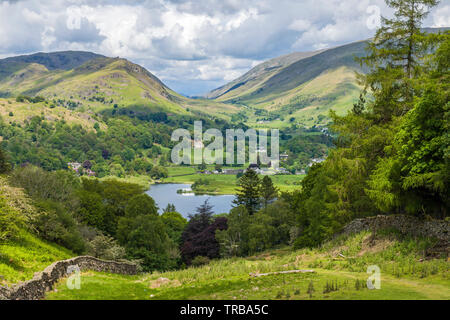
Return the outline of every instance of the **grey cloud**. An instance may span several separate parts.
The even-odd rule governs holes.
[[[70,42],[83,43],[98,43],[102,41],[107,37],[100,35],[100,30],[90,21],[83,17],[79,21],[80,25],[75,28],[69,29],[67,25],[67,17],[61,17],[58,21],[55,28],[54,35],[58,41]]]
[[[391,14],[382,0],[245,0],[61,0],[26,0],[0,1],[0,55],[10,55],[40,51],[74,49],[94,51],[110,56],[120,55],[143,65],[176,90],[186,94],[198,94],[223,84],[231,78],[247,71],[256,62],[295,51],[308,51],[323,47],[330,47],[370,37],[375,32],[365,26],[367,15],[366,10],[369,5],[378,5],[383,15]],[[77,7],[83,15],[80,21],[80,28],[71,29],[66,26],[67,10],[71,5]],[[445,13],[437,14],[440,9],[435,9],[424,24],[430,26],[446,22]],[[439,8],[449,12],[442,3]]]

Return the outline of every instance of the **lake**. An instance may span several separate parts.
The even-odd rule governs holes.
[[[183,189],[186,190],[190,190],[191,185],[187,184],[155,184],[150,186],[150,189],[146,193],[154,199],[161,212],[169,203],[175,205],[177,211],[187,218],[189,214],[193,214],[196,212],[196,208],[203,204],[206,199],[209,199],[209,204],[214,207],[212,209],[215,214],[223,213],[228,213],[232,207],[232,202],[236,196],[232,195],[196,195],[192,192],[186,193],[177,193],[177,190]]]

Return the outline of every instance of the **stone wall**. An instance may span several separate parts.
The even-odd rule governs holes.
[[[422,220],[415,217],[403,215],[391,215],[387,216],[383,215],[376,216],[353,220],[353,221],[344,227],[343,234],[357,233],[366,230],[370,230],[375,231],[379,229],[394,228],[404,234],[408,234],[414,236],[435,238],[439,240],[443,243],[450,243],[450,224],[448,221],[440,220]]]
[[[4,287],[0,287],[0,299],[21,300],[35,300],[44,298],[47,291],[51,290],[54,284],[63,277],[68,276],[68,270],[70,266],[76,266],[81,270],[89,270],[103,272],[117,273],[121,274],[132,275],[137,273],[137,266],[134,264],[122,262],[106,261],[88,256],[81,256],[56,262],[49,266],[41,272],[37,272],[31,280],[21,283],[10,288]]]

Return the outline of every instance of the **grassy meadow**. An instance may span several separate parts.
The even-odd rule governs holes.
[[[198,191],[210,194],[235,194],[237,187],[238,179],[236,175],[216,174],[205,174],[195,173],[199,170],[195,167],[175,166],[173,167],[167,167],[169,175],[168,178],[161,179],[161,183],[171,183],[192,184],[199,180],[208,181],[208,184],[200,187]],[[291,191],[300,188],[300,183],[304,176],[305,175],[272,175],[271,178],[275,186],[281,191]],[[208,166],[206,170],[214,170],[214,166]],[[231,167],[223,167],[223,169],[231,169]],[[242,168],[233,168],[237,170]]]
[[[235,299],[239,300],[272,299],[302,300],[309,299],[364,299],[373,300],[408,299],[450,299],[450,263],[444,258],[428,260],[422,256],[423,249],[433,245],[433,241],[425,239],[413,239],[390,232],[374,235],[368,231],[350,236],[341,236],[315,249],[304,249],[294,251],[288,247],[276,249],[246,258],[232,258],[212,261],[207,265],[176,271],[129,276],[116,275],[106,273],[86,272],[82,274],[81,290],[68,290],[63,278],[52,292],[47,293],[48,300],[71,299],[154,299],[158,300],[173,299]],[[366,271],[369,265],[378,265],[381,270],[381,289],[372,290],[367,289],[366,282],[369,275]],[[314,273],[277,274],[257,277],[251,277],[250,273],[264,273],[289,270],[300,269],[314,270]]]

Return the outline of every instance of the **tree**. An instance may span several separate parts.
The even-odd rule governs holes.
[[[236,206],[243,205],[245,206],[249,214],[252,215],[259,209],[261,203],[260,198],[260,180],[256,172],[249,168],[239,180],[238,184],[239,188],[236,194],[236,197],[233,202]]]
[[[0,174],[2,174],[8,172],[10,169],[11,168],[6,155],[2,148],[0,148]]]
[[[168,203],[170,204],[167,204],[166,208],[163,209],[163,213],[170,212],[177,212],[175,206],[175,205]]]
[[[166,270],[174,268],[177,262],[177,253],[176,246],[168,236],[163,222],[160,217],[156,217],[151,215],[138,215],[135,219],[126,221],[121,219],[118,233],[121,233],[121,243],[127,248],[127,254],[130,259],[141,259],[144,271],[162,270]],[[125,223],[127,228],[123,228]]]
[[[232,209],[227,217],[227,222],[228,228],[224,230],[218,230],[216,233],[216,240],[219,242],[222,256],[226,257],[235,256],[246,256],[249,252],[248,244],[249,242],[249,226],[251,222],[250,217],[245,207],[242,205]]]
[[[216,230],[223,230],[227,228],[227,219],[222,217],[214,219],[213,218],[212,206],[208,205],[208,200],[206,200],[201,206],[197,208],[197,214],[190,216],[190,220],[182,235],[181,255],[186,264],[190,264],[196,256],[203,256],[211,259],[220,257],[220,247],[215,237]]]
[[[361,58],[360,62],[369,68],[369,72],[364,75],[359,74],[359,78],[366,89],[369,88],[375,99],[372,105],[373,111],[377,121],[382,122],[390,121],[392,117],[405,114],[412,106],[414,92],[411,79],[420,74],[421,58],[428,53],[429,42],[420,28],[423,20],[427,15],[429,9],[437,4],[438,0],[386,0],[387,5],[394,10],[394,18],[390,19],[382,17],[382,26],[378,29],[374,38],[369,44],[368,49],[369,54],[365,57]]]
[[[261,182],[261,187],[260,189],[261,197],[263,200],[263,204],[264,208],[266,208],[268,204],[278,197],[278,190],[273,184],[272,179],[268,176],[264,176]]]
[[[161,218],[166,227],[168,235],[177,245],[181,245],[181,237],[184,230],[188,222],[181,214],[174,210],[172,211],[165,211],[161,216]]]
[[[153,179],[157,179],[164,178],[168,177],[168,172],[166,168],[159,166],[155,166],[151,169],[150,174],[150,175]]]
[[[420,79],[423,94],[416,101],[413,108],[403,117],[393,143],[390,147],[390,153],[378,163],[369,183],[368,193],[380,210],[405,212],[419,215],[429,215],[439,218],[446,218],[450,204],[448,196],[450,179],[449,160],[450,140],[448,134],[449,113],[448,80],[449,76],[450,38],[450,32],[439,36],[439,47],[430,59],[430,67]]]
[[[157,208],[154,200],[147,194],[143,193],[135,196],[129,200],[125,208],[125,216],[129,218],[133,218],[139,215],[147,215],[158,216],[158,208]]]

